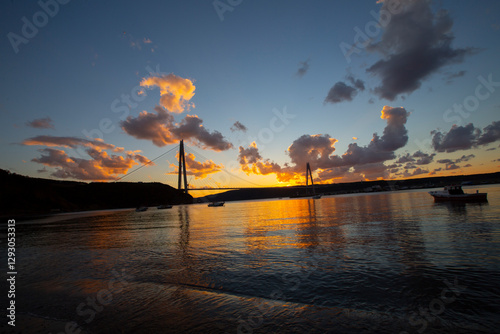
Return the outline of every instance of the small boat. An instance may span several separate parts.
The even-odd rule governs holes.
[[[225,202],[211,202],[213,203],[209,203],[208,206],[209,207],[219,207],[224,206]]]
[[[323,196],[320,194],[312,196],[312,199],[319,199]]]
[[[143,212],[148,210],[148,207],[142,206],[136,208],[136,212]]]
[[[480,193],[477,190],[476,193],[465,193],[462,189],[461,185],[452,185],[444,187],[444,190],[440,191],[430,191],[429,194],[433,197],[435,202],[442,202],[446,201],[455,202],[487,202],[487,193]]]
[[[159,210],[166,209],[170,209],[174,206],[170,205],[161,205],[156,208]]]

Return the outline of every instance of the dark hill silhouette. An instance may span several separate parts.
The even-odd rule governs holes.
[[[162,183],[96,182],[89,183],[69,181],[61,181],[23,176],[0,169],[0,182],[1,186],[0,197],[0,209],[2,215],[13,214],[19,215],[42,214],[58,211],[64,212],[106,209],[131,208],[139,206],[154,206],[162,204],[171,204],[192,203],[192,196],[184,194],[180,191]]]
[[[344,183],[328,184],[317,184],[315,187],[318,194],[330,195],[350,193],[381,191],[388,191],[408,189],[414,189],[442,187],[452,184],[460,184],[464,183],[472,185],[496,183],[500,183],[500,172],[495,173],[467,175],[461,175],[437,177],[431,177],[402,180],[384,180]],[[271,198],[312,196],[312,191],[304,186],[295,186],[291,187],[250,188],[234,190],[208,196],[196,200],[200,201],[228,201]]]
[[[155,206],[163,204],[180,204],[193,203],[192,195],[186,195],[171,186],[156,182],[150,183],[114,182],[94,182],[90,183],[70,181],[63,181],[23,176],[0,169],[0,215],[9,217],[46,214],[56,211],[64,212],[108,209],[131,208],[139,206]],[[403,180],[355,182],[350,183],[322,184],[316,185],[316,193],[327,195],[348,193],[441,187],[451,184],[460,184],[465,182],[472,185],[479,184],[500,183],[500,172],[496,173],[423,178]],[[305,196],[309,191],[303,186],[288,187],[250,188],[229,191],[196,199],[197,202],[210,201],[230,201],[286,197]]]

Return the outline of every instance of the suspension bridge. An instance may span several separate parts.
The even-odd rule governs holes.
[[[155,158],[145,163],[116,180],[116,181],[139,182],[161,182],[183,191],[186,195],[190,191],[206,191],[233,190],[255,188],[268,188],[273,186],[266,186],[260,185],[245,179],[227,170],[224,166],[215,164],[214,162],[193,149],[184,145],[184,141],[182,139],[178,145]],[[194,160],[198,157],[202,162]],[[189,167],[194,167],[190,170],[189,171]]]

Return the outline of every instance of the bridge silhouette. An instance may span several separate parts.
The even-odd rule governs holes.
[[[136,176],[142,171],[147,170],[170,155],[176,154],[175,163],[176,171],[165,173],[164,171],[160,172],[162,176],[161,182],[169,185],[180,190],[187,194],[190,191],[206,191],[229,190],[268,188],[273,187],[273,185],[263,186],[250,181],[236,175],[230,172],[225,168],[221,168],[218,172],[223,173],[243,184],[247,184],[249,186],[234,186],[230,185],[224,186],[219,185],[216,181],[211,182],[205,181],[202,186],[191,184],[188,180],[189,171],[186,162],[186,151],[196,157],[200,157],[203,161],[210,161],[200,153],[184,145],[184,141],[182,139],[179,144],[155,158],[145,163],[119,178],[115,181],[128,181],[132,175]],[[143,175],[136,179],[139,183],[148,178]],[[175,182],[171,177],[168,181],[168,175],[175,175],[177,180]],[[174,163],[169,163],[170,168],[174,167]],[[206,176],[211,175],[207,173]],[[196,177],[195,175],[189,175]]]

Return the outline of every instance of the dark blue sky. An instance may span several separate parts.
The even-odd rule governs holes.
[[[264,184],[287,183],[297,181],[305,160],[310,161],[317,178],[325,182],[340,178],[348,180],[407,177],[432,174],[491,172],[499,169],[498,155],[500,94],[498,57],[500,45],[500,4],[496,1],[466,2],[388,1],[378,4],[374,1],[345,2],[267,1],[72,1],[43,1],[46,9],[37,2],[5,1],[0,5],[1,57],[0,146],[1,168],[34,176],[91,180],[117,177],[142,161],[137,155],[151,159],[171,148],[181,137],[200,149],[210,162],[191,167],[215,171],[222,165],[243,176]],[[179,99],[187,107],[181,112],[172,110],[159,99],[165,97]],[[148,87],[139,85],[147,77],[157,77],[160,83]],[[192,96],[187,98],[180,85],[193,85]],[[96,137],[111,147],[103,148],[96,144]],[[284,109],[291,116],[283,120]],[[382,8],[382,19],[376,24]],[[233,127],[237,121],[244,127]],[[38,31],[29,30],[32,24]]]

